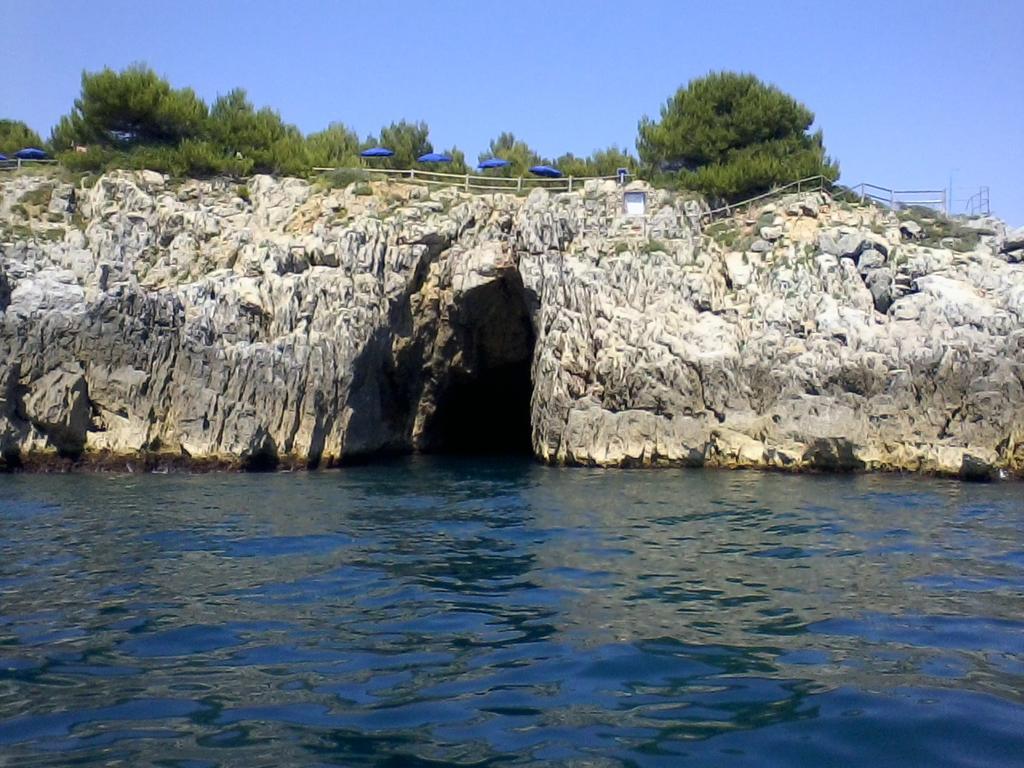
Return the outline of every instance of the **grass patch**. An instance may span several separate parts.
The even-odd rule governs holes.
[[[249,187],[246,185],[238,185],[236,189],[236,195],[244,201],[249,203],[251,200],[251,193]]]
[[[921,206],[911,206],[898,212],[899,221],[913,221],[921,227],[922,231],[916,242],[921,245],[932,248],[948,248],[957,252],[968,252],[974,250],[980,242],[981,234],[976,230],[962,226],[958,221],[943,215],[933,209]]]
[[[740,237],[740,228],[732,221],[727,220],[714,223],[707,227],[703,232],[726,249],[731,249]]]
[[[663,242],[653,238],[650,238],[640,246],[640,252],[647,254],[658,252],[662,252],[667,253],[669,249]]]
[[[48,206],[51,198],[54,187],[48,184],[44,184],[23,194],[19,199],[19,203],[28,206]]]

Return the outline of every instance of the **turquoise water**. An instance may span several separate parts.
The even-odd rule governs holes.
[[[320,473],[249,475],[0,476],[0,765],[323,766],[561,765],[598,766],[1020,766],[1024,760],[1024,491],[1020,484],[979,485],[901,477],[794,477],[743,472],[559,470],[516,460],[413,460]]]

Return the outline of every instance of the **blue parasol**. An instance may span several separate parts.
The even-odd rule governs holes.
[[[482,161],[478,164],[478,169],[483,169],[505,167],[511,165],[510,161],[500,158],[489,158],[489,159]]]
[[[39,160],[46,159],[47,155],[43,150],[36,148],[24,148],[15,152],[14,157],[19,159],[34,160]]]
[[[0,162],[3,162],[8,160],[7,156],[3,154],[0,154]]]
[[[547,165],[538,165],[530,168],[529,172],[535,175],[548,178],[559,178],[563,176],[562,172],[557,169]]]
[[[369,158],[378,157],[389,157],[394,155],[394,151],[385,147],[373,147],[360,152],[360,156]]]
[[[423,163],[447,163],[452,162],[452,158],[449,156],[444,154],[431,152],[423,155],[417,158],[417,161]]]

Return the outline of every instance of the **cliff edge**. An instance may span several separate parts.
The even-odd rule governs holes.
[[[289,465],[323,466],[381,452],[527,450],[546,462],[603,466],[700,465],[846,470],[906,470],[976,477],[1024,470],[1024,237],[992,219],[953,223],[920,211],[900,213],[816,193],[787,197],[704,227],[699,202],[635,185],[646,197],[646,216],[625,216],[621,188],[591,181],[579,192],[479,195],[392,182],[358,182],[342,190],[260,175],[243,187],[224,181],[172,182],[159,174],[118,172],[76,189],[52,177],[13,176],[0,180],[0,454],[5,465],[216,463],[256,468]]]

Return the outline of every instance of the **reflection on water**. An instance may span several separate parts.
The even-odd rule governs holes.
[[[979,486],[897,477],[793,477],[737,472],[651,472],[558,470],[517,461],[411,460],[390,465],[294,475],[0,477],[0,765],[166,765],[171,766],[426,765],[1018,765],[1024,744],[1024,502],[1018,485]]]

